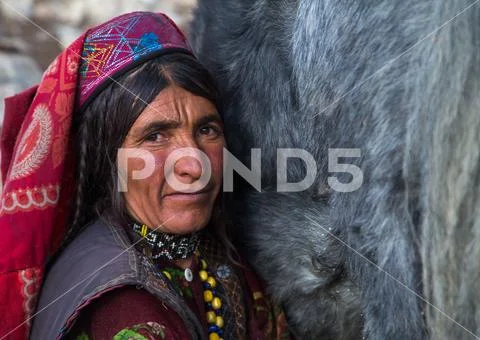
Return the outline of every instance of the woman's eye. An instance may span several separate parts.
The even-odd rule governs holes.
[[[221,130],[215,126],[212,126],[208,125],[199,129],[199,133],[202,135],[209,136],[217,136],[221,134]]]
[[[146,135],[145,141],[152,142],[161,142],[167,139],[163,134],[159,133],[153,133],[147,136]]]

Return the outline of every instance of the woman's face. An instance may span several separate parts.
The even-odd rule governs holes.
[[[140,222],[167,233],[184,234],[201,229],[207,225],[210,220],[213,206],[221,188],[223,167],[222,163],[224,142],[223,126],[219,115],[213,103],[203,97],[197,96],[179,87],[170,86],[159,93],[133,124],[121,148],[141,149],[150,153],[155,161],[153,174],[144,179],[134,179],[140,176],[132,176],[132,172],[144,169],[146,163],[142,158],[127,157],[127,188],[124,196],[129,213]],[[195,148],[207,155],[211,165],[211,176],[207,179],[205,188],[189,193],[184,193],[182,188],[178,189],[172,181],[167,182],[164,171],[166,158],[173,152],[182,148]],[[185,156],[173,163],[170,175],[182,185],[198,184],[202,171],[202,165],[197,157]]]

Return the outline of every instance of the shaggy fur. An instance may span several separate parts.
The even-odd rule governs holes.
[[[223,110],[230,152],[249,165],[250,148],[262,148],[262,194],[241,180],[236,184],[233,208],[234,218],[251,261],[268,283],[272,294],[284,307],[295,335],[301,339],[353,339],[363,337],[370,339],[473,339],[480,336],[480,166],[480,4],[468,7],[472,1],[458,0],[353,1],[349,0],[200,0],[191,31],[193,44],[200,58],[218,79],[225,97]],[[316,158],[319,170],[314,187],[300,193],[275,193],[277,147],[304,148]],[[362,169],[364,178],[362,187],[353,193],[334,192],[328,185],[327,178],[333,176],[346,183],[352,179],[348,174],[328,172],[328,148],[360,148],[362,157],[341,159]],[[288,177],[291,182],[300,181],[306,174],[302,162],[292,160],[288,165]]]

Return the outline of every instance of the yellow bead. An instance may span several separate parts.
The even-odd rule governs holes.
[[[163,273],[170,281],[172,278],[170,273],[166,271],[163,271]]]
[[[216,316],[215,324],[220,328],[223,328],[224,324],[224,320],[222,316]]]
[[[210,301],[214,300],[212,291],[208,290],[205,290],[204,293],[204,301],[207,302],[212,302]]]
[[[207,283],[209,283],[212,288],[215,288],[216,286],[216,281],[213,277],[209,276],[207,279]]]
[[[213,309],[220,309],[222,305],[222,303],[220,299],[221,298],[215,297],[212,301],[212,305]]]
[[[208,273],[204,270],[201,270],[199,273],[199,274],[201,281],[206,281],[208,277]]]
[[[207,264],[205,260],[201,259],[201,266],[203,270],[206,270],[207,268]]]
[[[220,340],[220,338],[218,334],[216,333],[210,333],[209,336],[209,340]]]
[[[216,316],[215,312],[211,311],[207,312],[207,322],[211,324],[216,323]]]

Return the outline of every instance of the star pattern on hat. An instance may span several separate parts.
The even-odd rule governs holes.
[[[192,55],[191,49],[182,33],[166,15],[147,12],[133,12],[121,16],[88,31],[85,38],[80,71],[79,94],[78,106],[82,107],[88,100],[92,100],[98,93],[94,92],[102,88],[102,85],[108,84],[115,77],[133,67],[140,61],[155,57],[166,51],[181,51]]]
[[[134,54],[134,49],[131,44],[138,45],[139,39],[133,37],[129,37],[129,33],[133,30],[140,18],[137,15],[132,17],[126,17],[117,21],[108,24],[90,33],[85,42],[82,57],[84,60],[81,71],[82,76],[87,78],[92,77],[97,77],[101,75],[109,65],[114,65],[129,60]]]
[[[84,46],[82,57],[84,61],[80,70],[82,77],[89,78],[93,77],[97,77],[101,75],[103,70],[115,47],[115,44],[87,43]]]
[[[95,41],[110,40],[117,40],[125,39],[128,35],[133,29],[139,21],[141,17],[139,16],[125,16],[98,28],[90,33],[88,37],[87,42]]]

